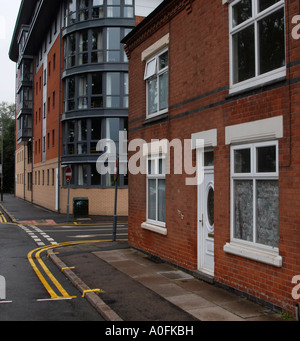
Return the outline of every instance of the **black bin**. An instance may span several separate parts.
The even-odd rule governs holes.
[[[88,218],[89,216],[89,199],[87,198],[73,198],[73,212],[74,218]]]

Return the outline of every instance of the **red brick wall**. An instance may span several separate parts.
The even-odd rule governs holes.
[[[293,313],[295,302],[291,296],[293,276],[300,275],[300,164],[300,115],[299,76],[300,44],[291,38],[291,18],[299,12],[298,1],[289,1],[286,10],[287,65],[294,65],[287,69],[287,81],[279,82],[267,88],[227,98],[229,83],[229,50],[228,7],[218,0],[214,1],[195,0],[190,15],[184,10],[132,51],[130,61],[130,92],[129,139],[141,138],[149,142],[153,139],[190,139],[192,133],[213,129],[218,129],[218,146],[214,149],[215,153],[215,280],[281,307]],[[279,141],[280,231],[279,253],[283,258],[283,267],[279,268],[225,253],[222,248],[230,239],[230,146],[225,145],[225,127],[231,125],[263,119],[281,115],[284,119],[284,138]],[[131,245],[190,270],[197,270],[197,186],[185,186],[186,175],[171,175],[166,176],[166,215],[168,235],[164,236],[142,229],[141,225],[146,219],[146,179],[144,175],[129,176],[129,239]],[[169,118],[152,124],[143,124],[146,116],[146,88],[144,77],[145,62],[141,62],[141,53],[167,33],[170,33],[169,58]],[[177,211],[184,215],[183,221]]]
[[[33,149],[33,158],[34,164],[40,163],[42,160],[42,146],[43,134],[42,130],[43,112],[43,63],[39,70],[34,76],[34,90],[33,113],[33,133],[34,139],[33,144],[34,142]]]
[[[47,161],[58,157],[58,142],[59,133],[58,129],[59,125],[59,96],[61,96],[61,107],[63,102],[62,82],[60,80],[60,74],[59,69],[60,65],[59,60],[60,52],[59,48],[60,38],[59,35],[56,40],[48,54],[47,71],[48,76],[47,81],[47,138],[50,137],[50,141],[46,145],[47,157]],[[59,82],[61,82],[61,94],[59,94]],[[55,102],[53,106],[53,92],[55,92]],[[54,129],[54,143],[53,145],[52,135]],[[50,106],[48,109],[48,98],[50,98]],[[63,70],[63,56],[61,66]],[[50,76],[49,73],[49,62],[50,64]],[[55,62],[55,68],[53,67]]]

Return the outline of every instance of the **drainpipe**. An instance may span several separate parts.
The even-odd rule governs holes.
[[[61,167],[61,144],[60,146],[61,140],[61,88],[62,74],[61,69],[62,65],[61,61],[62,53],[62,21],[63,9],[63,5],[61,5],[60,10],[60,21],[59,46],[59,97],[59,104],[58,113],[59,117],[58,124],[58,169],[57,188],[57,192],[58,190],[57,197],[57,210],[59,214],[60,212],[60,187]]]

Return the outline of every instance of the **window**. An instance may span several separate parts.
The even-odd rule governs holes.
[[[108,18],[117,17],[121,17],[121,0],[107,0],[107,16]]]
[[[147,117],[150,118],[167,112],[168,108],[168,49],[161,51],[158,55],[151,59],[146,62],[145,75],[144,79],[146,80],[147,84]]]
[[[88,78],[87,74],[86,74],[79,76],[78,81],[79,79],[78,90],[78,109],[87,109],[88,107]]]
[[[107,28],[107,62],[120,62],[120,58],[121,46],[120,42],[121,40],[121,32],[120,28],[112,27],[111,28]]]
[[[67,103],[66,111],[70,111],[75,109],[75,77],[70,77],[67,81],[67,88],[66,90],[67,98],[66,105]]]
[[[147,222],[152,224],[162,226],[160,227],[165,227],[166,218],[165,215],[165,191],[166,187],[165,180],[165,157],[161,155],[157,155],[155,156],[149,156],[147,166]]]
[[[69,68],[75,66],[76,60],[76,35],[74,34],[70,34],[67,39],[67,67]]]
[[[124,17],[127,18],[133,18],[134,16],[133,0],[124,0]]]
[[[100,72],[96,73],[92,73],[91,78],[92,76],[92,87],[91,104],[91,108],[102,108],[103,106],[103,98],[102,79],[102,73]]]
[[[55,171],[56,170],[52,169],[52,186],[56,185],[55,184]]]
[[[78,17],[78,21],[84,21],[89,19],[89,0],[79,0],[79,6],[78,13],[79,11]]]
[[[232,240],[251,246],[262,247],[266,249],[277,249],[279,245],[279,194],[278,171],[278,142],[273,142],[257,143],[232,147],[231,150],[231,210],[232,214],[231,229]]]
[[[103,36],[102,29],[93,29],[92,32],[92,46],[91,59],[91,63],[100,63],[104,61],[103,54]]]
[[[100,19],[105,17],[110,18],[134,18],[134,5],[133,0],[106,0],[105,2],[102,0],[67,0],[65,4],[64,14],[66,27],[78,22],[86,21],[91,19],[94,20]]]
[[[120,78],[120,73],[113,72],[111,73],[107,73],[106,92],[107,92],[106,103],[106,107],[109,108],[116,108],[120,107],[120,93],[121,89]]]
[[[104,17],[103,0],[93,0],[92,9],[92,19],[97,19],[102,18]]]
[[[78,144],[77,148],[79,156],[80,155],[87,154],[87,120],[82,119],[77,121],[77,138]]]
[[[235,0],[230,6],[230,47],[231,53],[230,57],[231,61],[231,86],[232,92],[245,89],[252,86],[276,79],[285,75],[285,67],[286,63],[285,56],[285,25],[284,4],[284,0],[272,0],[268,1],[256,0]]]
[[[78,165],[78,186],[87,186],[88,184],[88,165]]]
[[[53,57],[53,71],[55,71],[56,65],[56,55],[54,52]]]
[[[86,30],[79,33],[79,50],[78,61],[79,65],[87,64],[88,62],[88,31]]]

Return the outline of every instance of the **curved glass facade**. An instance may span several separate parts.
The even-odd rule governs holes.
[[[72,186],[77,187],[110,187],[114,184],[111,175],[101,176],[96,172],[96,161],[100,154],[96,152],[96,145],[100,139],[109,138],[118,143],[119,131],[127,130],[128,118],[128,60],[120,41],[132,30],[135,24],[134,13],[134,0],[65,0],[64,17],[65,29],[63,35],[64,45],[63,98],[63,151],[62,164],[72,165],[74,174]],[[127,179],[121,176],[119,186],[127,186]]]

